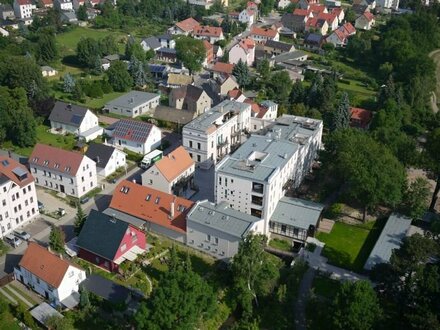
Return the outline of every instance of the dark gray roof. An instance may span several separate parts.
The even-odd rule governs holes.
[[[113,303],[125,302],[128,300],[130,293],[129,289],[112,281],[98,275],[90,274],[82,283],[85,289],[104,299]]]
[[[167,71],[167,66],[163,65],[153,64],[149,64],[149,69],[151,73],[162,73]]]
[[[283,52],[288,52],[292,50],[292,48],[295,49],[294,46],[294,45],[282,42],[271,40],[267,40],[265,44],[265,46],[281,50]]]
[[[61,101],[57,101],[54,106],[48,120],[61,123],[77,127],[80,127],[81,124],[88,110],[88,109],[81,106],[76,105],[67,103]]]
[[[305,25],[304,21],[304,17],[296,15],[292,13],[287,13],[282,16],[281,21],[284,27],[288,28],[294,31],[297,31],[302,30]]]
[[[154,50],[157,49],[158,49],[162,46],[161,45],[157,37],[152,36],[152,37],[145,38],[141,41],[145,42],[148,47]]]
[[[0,4],[0,12],[11,11],[13,11],[13,9],[11,5],[9,4]]]
[[[103,213],[109,216],[114,217],[131,225],[132,225],[137,228],[144,228],[146,222],[136,217],[132,216],[120,211],[116,210],[112,208],[107,208],[107,209],[103,211]]]
[[[116,254],[128,227],[128,223],[120,220],[114,219],[112,217],[92,209],[89,214],[79,235],[76,245],[79,247],[109,260],[114,260]]]
[[[118,108],[134,109],[134,108],[139,106],[152,100],[159,97],[159,94],[145,92],[139,91],[131,91],[105,104],[105,109],[111,109],[115,107]]]
[[[367,5],[355,4],[353,4],[351,8],[356,14],[363,14],[366,10],[367,12],[368,7]]]
[[[194,86],[195,85],[186,85],[178,88],[172,89],[170,94],[171,94],[176,98],[182,98],[189,99],[193,101],[197,102],[204,91],[202,88]]]
[[[389,262],[391,256],[394,249],[399,249],[403,238],[405,237],[411,225],[411,219],[396,213],[393,213],[389,218],[378,239],[371,253],[366,262],[364,268],[370,271],[376,264]]]
[[[314,44],[320,45],[323,39],[323,36],[320,34],[314,33],[310,33],[305,37],[304,41],[305,43]]]
[[[238,238],[241,238],[245,236],[251,228],[254,223],[260,221],[261,219],[230,208],[228,204],[224,202],[217,204],[212,203],[207,200],[199,201],[190,211],[187,216],[187,224],[191,225],[190,222],[194,222],[207,227],[220,231]]]
[[[112,136],[115,138],[121,138],[126,140],[144,143],[148,138],[150,133],[153,126],[152,124],[140,121],[127,119],[122,119],[113,124],[107,128],[113,130]]]
[[[173,35],[169,34],[164,34],[157,37],[158,40],[166,40],[168,41],[173,39]]]
[[[114,147],[102,144],[96,143],[91,143],[88,148],[85,155],[96,162],[96,166],[100,168],[105,168],[109,161],[115,149]]]
[[[271,221],[280,223],[303,229],[308,230],[311,225],[316,226],[319,219],[324,208],[324,205],[310,201],[296,198],[282,197],[278,203],[271,218]]]
[[[176,53],[176,49],[166,48],[160,48],[157,52],[166,54],[170,54],[175,55]]]

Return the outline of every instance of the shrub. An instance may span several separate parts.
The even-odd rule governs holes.
[[[335,203],[327,210],[326,215],[326,217],[330,219],[334,219],[336,218],[342,213],[344,205],[341,203]]]

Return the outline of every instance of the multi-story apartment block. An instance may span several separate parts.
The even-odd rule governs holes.
[[[79,198],[97,187],[97,176],[96,163],[91,159],[79,153],[69,151],[42,144],[37,144],[34,149],[29,159],[30,169],[37,185],[63,193],[67,195]]]
[[[37,8],[36,7],[32,2],[31,0],[14,0],[13,5],[15,15],[17,18],[24,19],[31,18],[32,16],[32,11]]]
[[[184,126],[182,133],[182,137],[183,145],[190,155],[192,159],[199,163],[203,163],[209,166],[218,162],[226,155],[230,153],[234,148],[240,145],[242,132],[250,129],[251,105],[230,100],[225,100]]]
[[[226,157],[217,164],[215,174],[216,185],[215,190],[215,198],[216,204],[225,201],[234,209],[257,217],[264,220],[255,226],[255,230],[265,234],[269,234],[269,222],[279,201],[284,195],[287,189],[291,187],[298,187],[305,176],[309,171],[321,145],[321,141],[323,125],[322,121],[301,117],[284,115],[264,129],[265,135],[253,135],[231,155]]]
[[[23,225],[30,220],[34,218],[39,214],[34,179],[25,166],[21,165],[16,161],[7,157],[2,156],[0,159],[0,204],[0,238],[6,235],[18,227]]]

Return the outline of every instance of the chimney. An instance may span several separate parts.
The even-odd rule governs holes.
[[[96,156],[96,163],[99,163],[100,161],[100,160],[99,156]]]
[[[50,245],[49,246],[48,244],[47,249],[51,254],[52,252]]]
[[[174,219],[175,214],[174,210],[175,208],[175,197],[174,197],[171,203],[170,208],[170,218],[173,219]]]
[[[63,256],[61,252],[59,255],[59,257],[62,261],[63,260]]]
[[[67,110],[71,111],[72,109],[72,105],[70,102],[67,106]]]
[[[132,182],[135,183],[136,183],[136,179],[133,179]]]

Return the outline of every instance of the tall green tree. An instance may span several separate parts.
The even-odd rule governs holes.
[[[74,223],[74,231],[76,235],[79,235],[84,224],[87,218],[87,217],[82,208],[81,203],[77,203],[77,210]]]
[[[297,80],[292,86],[290,97],[290,103],[296,104],[299,103],[304,103],[306,99],[306,92],[302,82],[299,80]]]
[[[133,80],[129,73],[127,69],[127,64],[121,61],[114,61],[106,73],[108,78],[108,80],[114,91],[120,92],[124,92],[128,90],[133,84]]]
[[[276,102],[280,104],[285,105],[288,103],[289,97],[291,93],[292,87],[292,82],[287,71],[283,70],[284,71],[279,71],[272,74],[268,83],[268,96]]]
[[[181,36],[176,41],[176,51],[177,59],[182,62],[184,66],[188,68],[191,73],[199,71],[202,67],[202,64],[206,57],[206,50],[202,40],[198,40],[191,37]]]
[[[257,67],[257,71],[259,75],[261,80],[264,82],[269,78],[271,70],[269,61],[265,58],[258,62]]]
[[[232,74],[236,79],[237,82],[240,87],[240,88],[244,88],[250,84],[250,75],[248,66],[240,59],[233,69]]]
[[[76,13],[78,20],[85,21],[89,20],[88,19],[87,8],[85,5],[80,5]]]
[[[377,295],[369,282],[363,280],[354,282],[347,281],[342,284],[333,302],[333,315],[332,319],[333,323],[333,329],[338,329],[343,330],[347,329],[358,330],[364,330],[373,329],[381,317],[381,310]]]
[[[96,60],[96,56],[100,56],[101,54],[99,45],[98,41],[90,37],[86,37],[88,38],[83,38],[78,42],[77,47],[77,51],[76,51],[78,62],[84,66],[88,68],[93,68],[95,64]]]
[[[345,91],[342,95],[339,105],[335,112],[333,117],[332,130],[343,129],[349,128],[351,115],[350,114],[350,107],[348,94]]]
[[[63,91],[66,93],[72,93],[74,89],[76,82],[74,78],[70,73],[66,73],[63,77]]]
[[[429,208],[432,211],[434,211],[440,189],[440,128],[436,128],[429,134],[425,147],[426,152],[425,163],[427,169],[431,171],[435,177],[436,183],[434,191],[431,200]]]
[[[414,219],[419,219],[423,216],[426,211],[428,207],[428,201],[430,193],[428,181],[425,178],[419,177],[408,185],[403,197],[403,209],[405,213],[409,216]]]
[[[37,46],[37,55],[40,63],[48,63],[53,61],[57,59],[58,57],[58,51],[56,43],[55,36],[51,33],[41,33],[38,39]]]
[[[52,225],[49,237],[49,245],[53,251],[59,252],[63,252],[64,251],[65,239],[65,235],[62,229],[58,226]]]
[[[128,66],[128,70],[132,78],[135,85],[136,86],[143,87],[143,86],[148,84],[150,80],[149,77],[149,71],[145,69],[145,64],[137,59],[134,55],[132,57]]]
[[[115,38],[111,33],[98,41],[100,52],[101,55],[104,56],[118,53],[118,46]]]

